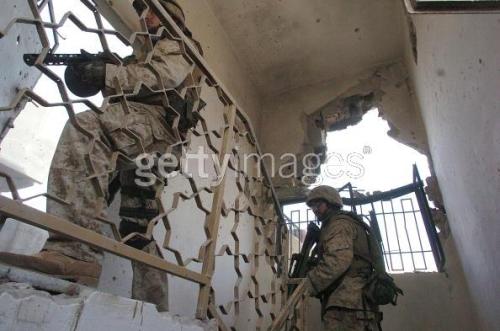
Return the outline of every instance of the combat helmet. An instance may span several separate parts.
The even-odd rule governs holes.
[[[159,0],[159,2],[173,19],[180,25],[185,26],[185,16],[183,11],[181,7],[176,0]],[[146,7],[143,1],[139,0],[134,0],[133,5],[134,9],[138,12],[142,12]]]
[[[178,24],[185,26],[185,15],[181,7],[177,2],[176,0],[159,0],[160,3]]]
[[[343,204],[342,200],[337,190],[330,186],[325,185],[321,185],[311,190],[306,199],[306,203],[308,206],[311,201],[321,199],[326,201],[330,204],[342,208]]]

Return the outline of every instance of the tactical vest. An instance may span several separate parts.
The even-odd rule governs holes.
[[[344,275],[327,289],[326,295],[330,295],[341,282],[345,275],[360,276],[367,278],[366,286],[363,289],[363,296],[366,304],[373,306],[384,305],[389,304],[396,305],[398,295],[403,295],[403,291],[397,287],[392,277],[386,272],[382,248],[381,245],[369,226],[355,213],[344,211],[339,211],[336,215],[336,219],[342,218],[353,221],[358,230],[357,235],[354,241],[354,259],[352,265]]]
[[[371,275],[372,269],[370,254],[370,247],[365,234],[364,236],[365,231],[364,227],[358,222],[363,222],[357,219],[358,215],[348,212],[340,211],[331,216],[333,222],[339,219],[345,219],[351,222],[356,228],[357,235],[353,242],[353,248],[354,258],[350,267],[344,275],[357,276],[362,276],[367,278]],[[326,294],[332,293],[341,282],[344,277],[339,277],[341,278],[325,290]],[[321,259],[325,250],[322,244],[323,241],[320,235],[320,239],[318,247],[318,259]]]

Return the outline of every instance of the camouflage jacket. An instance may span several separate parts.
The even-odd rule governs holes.
[[[323,308],[338,307],[362,310],[368,308],[363,306],[363,289],[372,271],[372,265],[368,262],[370,254],[366,233],[362,226],[350,216],[341,212],[334,212],[322,224],[318,248],[318,264],[307,275],[312,288],[312,295],[320,296]]]
[[[138,93],[128,100],[150,105],[161,106],[165,109],[165,117],[169,125],[175,125],[177,114],[181,116],[177,127],[183,136],[189,128],[196,126],[197,120],[193,114],[204,108],[204,102],[200,100],[201,84],[203,74],[197,66],[187,61],[183,53],[181,42],[165,37],[155,40],[150,62],[146,66],[146,56],[131,56],[132,60],[122,66],[111,64],[106,64],[105,83],[105,95],[113,94],[118,84],[125,93]],[[199,52],[203,55],[203,50],[198,42],[191,38],[191,42],[196,46]],[[136,90],[141,82],[149,89]],[[155,93],[154,91],[162,92],[165,88],[168,100],[161,93]],[[171,106],[176,112],[167,111]],[[157,79],[156,73],[161,80]]]
[[[139,58],[135,61],[126,65],[120,66],[109,64],[106,65],[105,83],[107,89],[114,90],[118,82],[125,92],[132,92],[138,83],[142,82],[148,87],[153,90],[159,90],[161,87],[154,71],[155,70],[161,78],[164,88],[168,89],[180,86],[194,69],[194,64],[191,64],[183,57],[180,42],[166,38],[162,38],[155,43],[150,63],[154,70],[152,70],[143,64],[145,58]]]

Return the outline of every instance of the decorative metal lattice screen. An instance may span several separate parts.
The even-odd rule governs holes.
[[[111,236],[107,237],[80,227],[61,218],[27,206],[25,202],[32,199],[46,198],[61,204],[74,203],[47,194],[25,197],[20,196],[15,183],[8,174],[0,174],[8,185],[10,197],[0,196],[0,216],[12,218],[71,238],[126,258],[144,263],[169,273],[171,310],[203,319],[207,316],[218,319],[220,330],[263,330],[268,328],[286,300],[286,248],[287,233],[285,227],[281,227],[282,215],[271,182],[259,160],[260,150],[251,124],[247,116],[215,76],[193,45],[156,0],[144,0],[145,4],[161,17],[163,27],[160,32],[180,44],[183,57],[201,72],[201,80],[191,78],[185,89],[179,92],[182,97],[188,88],[196,92],[206,105],[198,117],[198,125],[184,137],[177,128],[179,115],[171,106],[167,109],[175,118],[172,128],[176,141],[174,145],[181,147],[182,155],[179,167],[166,178],[159,178],[167,183],[162,194],[156,197],[160,207],[160,214],[149,220],[146,233],[133,233],[122,239],[116,221],[99,215],[94,216],[110,230]],[[6,26],[0,26],[0,37],[5,38],[18,25],[25,25],[33,30],[38,47],[29,51],[39,55],[34,66],[41,77],[35,87],[20,89],[11,104],[1,106],[0,110],[14,117],[23,103],[32,108],[34,104],[40,112],[66,113],[70,123],[82,134],[89,138],[89,150],[86,156],[91,170],[87,177],[96,180],[103,174],[93,167],[91,149],[101,142],[81,125],[82,114],[89,112],[101,116],[113,105],[118,103],[127,111],[133,98],[145,84],[138,84],[133,93],[125,92],[117,82],[115,92],[102,100],[99,96],[83,99],[76,97],[68,91],[63,78],[63,67],[53,67],[42,63],[49,53],[78,53],[81,47],[92,53],[101,52],[114,53],[113,62],[117,65],[123,65],[123,58],[132,51],[131,45],[138,47],[146,54],[144,63],[158,79],[158,89],[149,91],[168,103],[167,89],[162,86],[158,73],[150,63],[154,45],[154,36],[147,32],[144,15],[137,19],[142,29],[125,36],[113,28],[103,16],[103,12],[114,12],[106,1],[43,1],[27,0],[31,16],[13,17]],[[124,244],[125,240],[135,237],[155,241],[161,249],[162,257],[153,256]],[[119,169],[136,167],[134,159],[118,150],[111,150],[111,166],[106,172],[113,175]],[[124,126],[117,129],[140,146],[146,145],[132,128]],[[191,156],[199,153],[204,156],[201,165],[192,163]]]

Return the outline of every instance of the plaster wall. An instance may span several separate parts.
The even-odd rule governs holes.
[[[238,103],[249,116],[256,131],[258,131],[261,106],[260,98],[255,87],[249,78],[248,69],[245,64],[239,61],[239,56],[235,53],[227,34],[216,17],[212,8],[205,0],[179,0],[178,3],[182,6],[186,16],[187,25],[193,33],[194,38],[201,42],[204,52],[204,57],[217,76],[228,89],[229,92],[234,96]]]
[[[33,87],[39,76],[38,71],[25,65],[22,58],[22,54],[27,53],[38,53],[41,49],[41,44],[38,39],[38,35],[36,29],[33,25],[17,24],[9,25],[14,17],[32,17],[27,0],[23,2],[11,0],[4,1],[0,15],[0,57],[2,60],[0,64],[0,81],[2,81],[2,89],[0,89],[0,108],[8,106],[12,104],[17,94],[19,89]],[[2,139],[11,120],[15,118],[17,112],[15,111],[0,111],[0,142]]]
[[[495,330],[500,322],[500,303],[498,296],[500,285],[498,278],[500,271],[500,253],[498,249],[498,237],[500,233],[500,207],[498,203],[500,195],[500,103],[498,96],[500,84],[500,44],[497,39],[500,32],[500,15],[491,13],[471,15],[413,15],[417,41],[418,65],[414,61],[409,44],[407,44],[407,63],[412,73],[416,101],[420,108],[426,128],[435,170],[443,195],[450,227],[470,291],[482,328],[486,330]]]
[[[215,14],[226,31],[239,57],[250,67],[249,76],[255,83],[260,93],[265,97],[275,96],[286,91],[333,79],[339,79],[401,55],[402,35],[398,13],[399,5],[398,1],[388,0],[369,1],[357,0],[348,1],[338,0],[310,0],[306,2],[299,0],[275,1],[262,0],[242,1],[207,0],[213,6]]]

